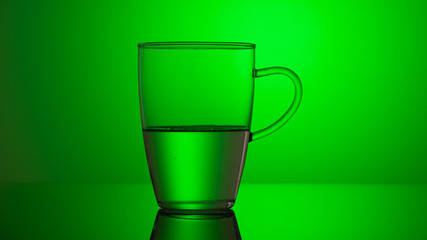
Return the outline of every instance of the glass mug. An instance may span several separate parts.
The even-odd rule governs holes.
[[[255,69],[254,54],[255,44],[235,42],[151,42],[138,44],[138,78],[141,116],[144,142],[151,178],[157,201],[160,207],[168,209],[198,210],[203,209],[224,209],[231,208],[235,202],[245,160],[248,143],[266,136],[277,130],[289,120],[298,108],[302,95],[302,85],[297,75],[287,68],[275,67]],[[280,73],[292,80],[295,88],[295,95],[290,107],[283,116],[270,126],[258,131],[250,132],[250,128],[254,93],[254,78]]]

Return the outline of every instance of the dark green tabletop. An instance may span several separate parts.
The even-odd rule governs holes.
[[[238,196],[236,204],[233,208],[237,223],[235,227],[242,239],[329,239],[427,239],[427,185],[398,185],[294,184],[270,185],[242,184]],[[150,239],[158,210],[151,185],[87,184],[69,184],[24,183],[20,184],[0,184],[0,240],[27,239],[92,239]],[[190,240],[191,232],[187,232]]]

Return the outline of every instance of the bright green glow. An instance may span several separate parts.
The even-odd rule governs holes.
[[[2,58],[6,55],[6,69],[0,71],[1,136],[0,181],[150,182],[144,154],[138,100],[137,77],[137,43],[153,41],[230,41],[257,43],[256,67],[284,66],[296,71],[304,85],[304,98],[296,115],[279,131],[250,145],[242,182],[427,182],[426,114],[427,100],[426,44],[427,4],[420,0],[398,1],[363,1],[353,2],[312,0],[294,1],[217,1],[213,4],[200,1],[163,1],[161,5],[155,1],[8,1],[1,2],[0,22]],[[280,117],[292,100],[293,90],[292,84],[281,77],[273,76],[256,80],[254,108],[252,123],[253,130],[261,129]]]

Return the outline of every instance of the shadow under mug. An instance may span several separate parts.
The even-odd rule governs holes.
[[[292,116],[299,106],[302,95],[302,85],[297,75],[287,68],[275,67],[255,69],[255,44],[231,42],[152,42],[139,44],[138,63],[138,74],[140,105],[144,142],[151,178],[158,204],[161,208],[176,209],[225,209],[233,206],[236,198],[249,142],[265,137],[282,127]],[[293,102],[281,118],[268,127],[254,132],[250,131],[254,91],[254,79],[274,74],[284,75],[294,83],[295,91]]]

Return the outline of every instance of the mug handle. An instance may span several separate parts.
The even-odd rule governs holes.
[[[263,129],[251,133],[250,141],[256,140],[266,136],[276,131],[280,128],[291,118],[298,108],[300,104],[302,96],[302,84],[298,76],[291,70],[287,68],[281,67],[268,67],[270,68],[254,69],[254,78],[262,77],[275,74],[279,74],[284,75],[290,78],[294,84],[295,90],[295,94],[292,102],[288,110],[275,122],[271,125]]]

